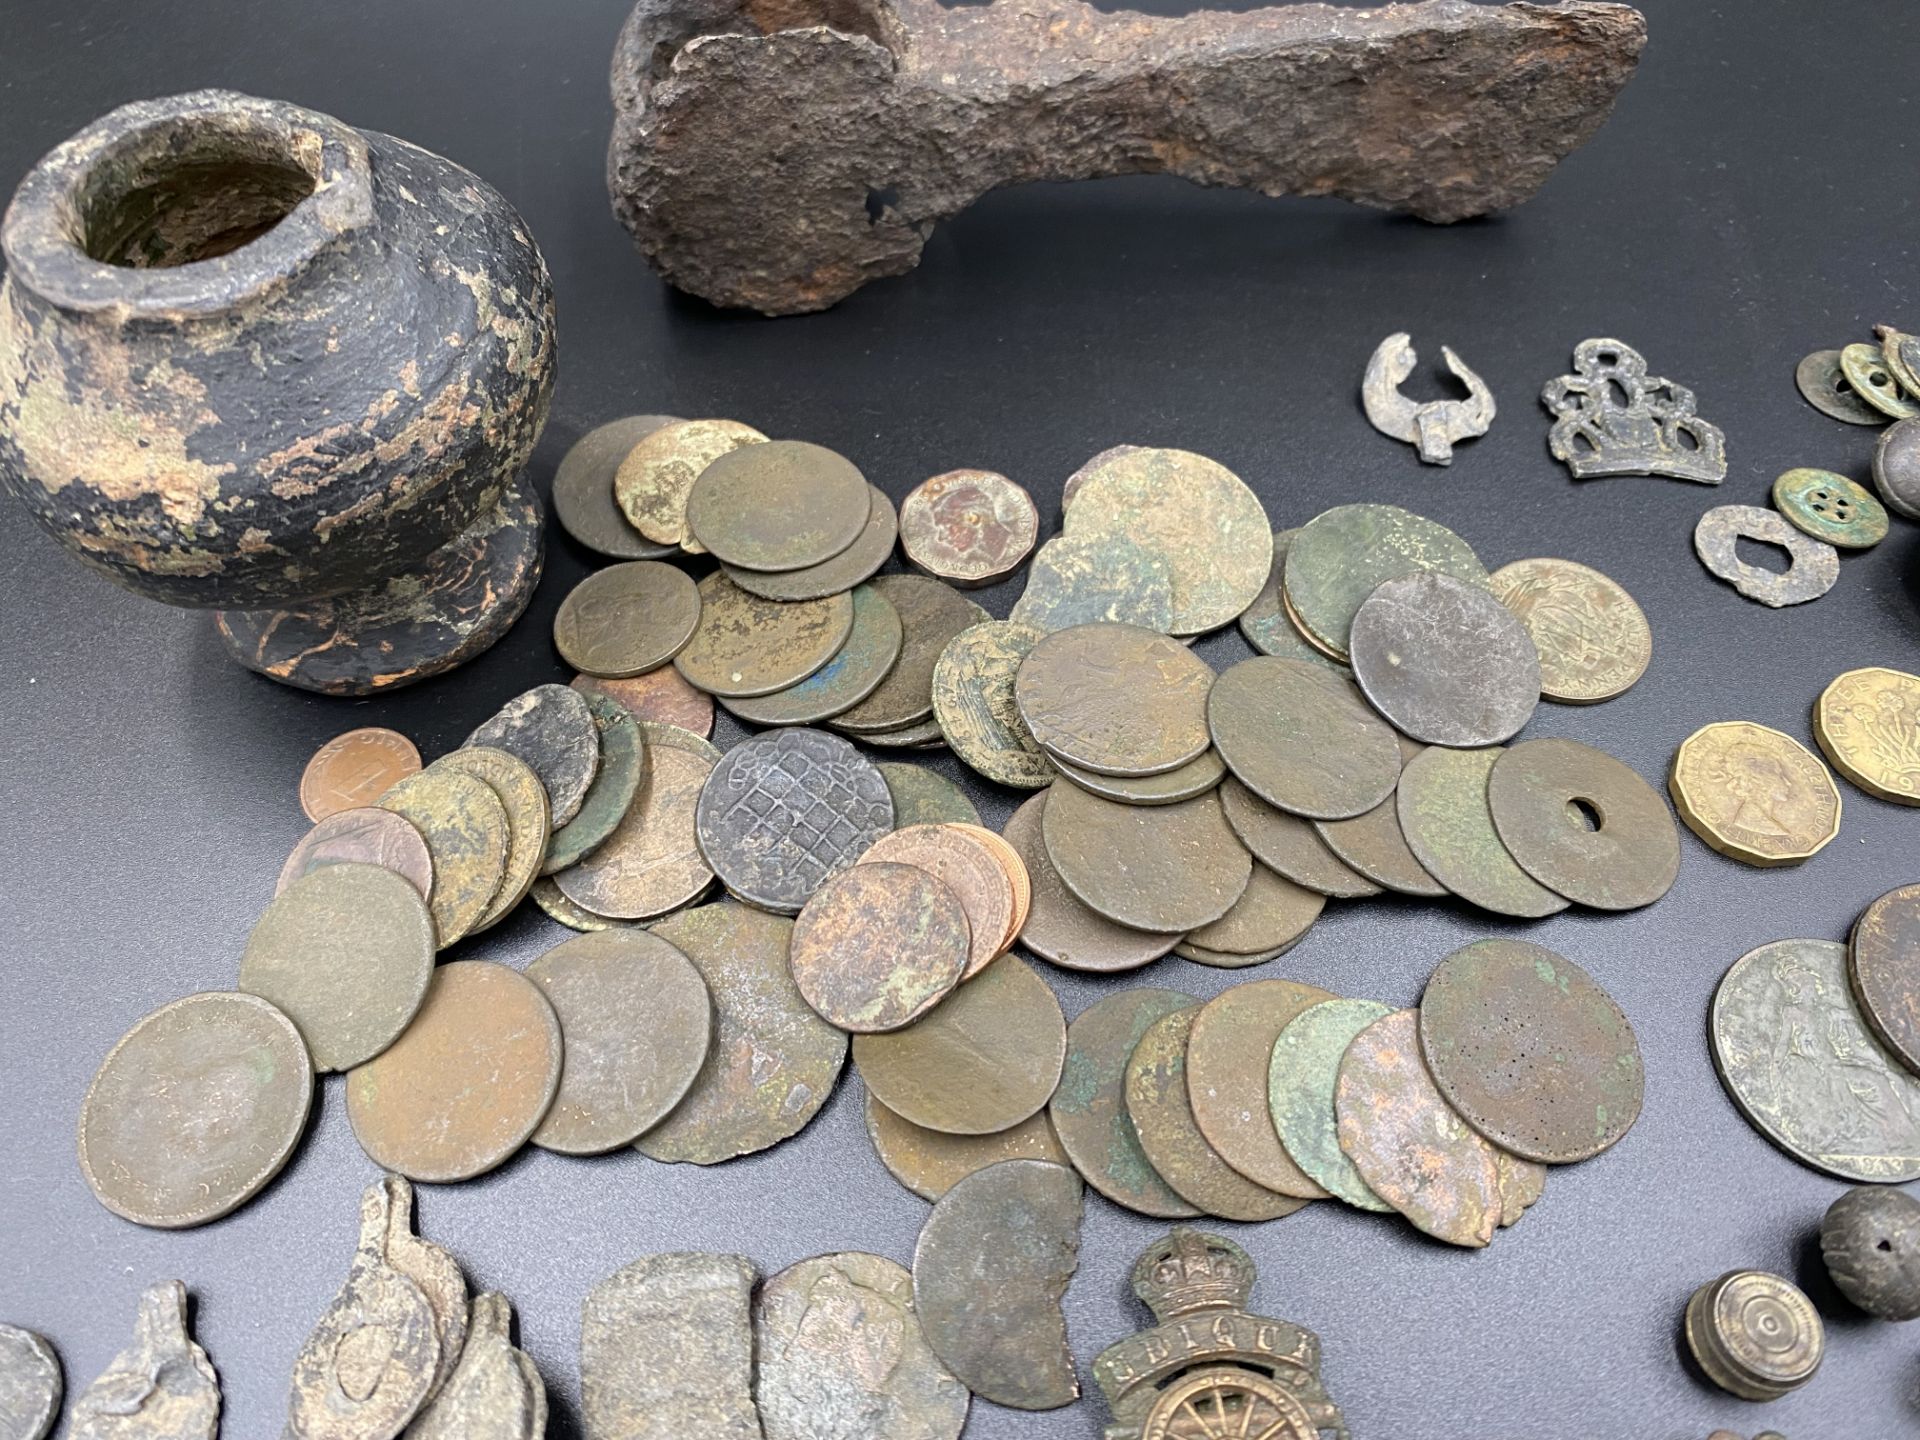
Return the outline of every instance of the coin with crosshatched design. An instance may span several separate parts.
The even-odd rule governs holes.
[[[614,560],[651,560],[670,554],[677,547],[648,540],[636,530],[619,507],[614,494],[614,477],[621,463],[642,439],[667,425],[680,423],[676,417],[644,415],[615,420],[591,430],[569,449],[556,470],[552,490],[554,516],[573,539],[590,550]]]
[[[1216,792],[1168,806],[1138,807],[1104,800],[1063,781],[1050,787],[1041,823],[1046,853],[1067,889],[1089,908],[1114,923],[1159,934],[1192,931],[1225,916],[1247,890],[1253,859],[1228,825]]]
[[[342,811],[370,805],[395,784],[423,768],[419,752],[410,740],[394,731],[379,727],[363,727],[335,737],[320,748],[308,763],[300,782],[300,803],[305,814],[316,823]]]
[[[1501,743],[1522,729],[1533,713],[1541,694],[1541,668],[1535,645],[1524,624],[1480,582],[1470,583],[1442,574],[1423,572],[1383,582],[1356,610],[1349,629],[1350,660],[1355,679],[1371,704],[1402,733],[1430,744],[1469,747]]]
[[[1423,869],[1448,890],[1482,909],[1517,918],[1542,918],[1568,908],[1567,898],[1546,888],[1525,872],[1500,840],[1487,799],[1488,777],[1503,752],[1497,747],[1461,751],[1433,745],[1405,766],[1395,794],[1398,818],[1407,845]]]
[[[741,588],[764,599],[789,602],[823,598],[846,591],[872,578],[892,555],[898,535],[898,518],[891,499],[876,487],[870,487],[870,507],[865,528],[847,549],[819,564],[785,572],[756,571],[723,565],[722,570]]]
[[[896,1030],[911,1023],[945,998],[961,978],[968,961],[969,919],[957,895],[942,879],[915,864],[866,861],[827,877],[808,899],[795,922],[790,951],[793,979],[810,1006],[828,1022],[852,1034]]]
[[[1588,704],[1616,697],[1635,684],[1649,666],[1652,652],[1651,630],[1644,613],[1624,588],[1601,572],[1575,562],[1552,558],[1535,558],[1513,562],[1494,572],[1488,581],[1496,598],[1521,619],[1536,647],[1541,673],[1541,693],[1545,698],[1564,703]]]
[[[1019,665],[1014,684],[1015,702],[1031,736],[1056,759],[1098,773],[1134,778],[1158,775],[1193,761],[1209,747],[1205,700],[1215,678],[1210,667],[1177,640],[1137,626],[1098,622],[1055,631],[1036,642]]]
[[[1521,742],[1499,755],[1488,777],[1487,804],[1500,840],[1516,863],[1539,883],[1579,904],[1606,910],[1624,910],[1650,904],[1667,893],[1677,877],[1680,855],[1678,829],[1661,795],[1628,766],[1596,748],[1557,736]]]
[[[1884,667],[1867,667],[1840,674],[1822,693],[1814,709],[1814,736],[1829,761],[1850,781],[1879,798],[1908,806],[1920,805],[1920,677]]]
[[[764,600],[740,588],[717,570],[699,582],[700,620],[691,639],[672,662],[687,682],[711,694],[729,698],[763,696],[792,687],[824,667],[845,644],[854,622],[852,595],[843,593],[817,600],[787,603]]]
[[[696,478],[685,502],[688,533],[720,561],[735,568],[773,572],[791,572],[822,564],[850,548],[867,527],[872,507],[872,489],[857,467],[837,453],[809,442],[782,440],[734,449],[714,459]]]
[[[659,428],[640,439],[619,463],[613,481],[616,502],[631,525],[649,540],[661,545],[678,546],[692,553],[704,553],[687,529],[687,499],[695,481],[711,462],[739,447],[768,443],[768,437],[749,426],[725,419],[679,421]]]
[[[1710,847],[1743,863],[1766,868],[1800,863],[1825,847],[1838,834],[1843,806],[1837,786],[1821,761],[1791,736],[1750,722],[1721,722],[1697,729],[1677,750],[1669,775],[1669,790],[1681,819]]]
[[[1295,533],[1289,546],[1280,591],[1290,615],[1305,636],[1337,661],[1348,655],[1351,621],[1363,602],[1384,582],[1418,572],[1437,572],[1471,584],[1486,585],[1487,573],[1470,546],[1450,529],[1393,505],[1348,504],[1325,511]]]
[[[1029,492],[1003,475],[984,470],[960,469],[934,476],[913,489],[901,504],[900,521],[901,545],[912,564],[955,585],[971,588],[994,584],[1014,572],[1032,550],[1040,527],[1038,513]]]
[[[332,864],[357,863],[380,866],[404,877],[425,900],[431,896],[433,881],[431,854],[419,831],[401,815],[375,806],[337,812],[315,825],[291,852],[276,883],[276,895],[305,874]]]
[[[1365,813],[1393,793],[1400,768],[1400,753],[1394,730],[1367,706],[1350,682],[1310,662],[1261,656],[1236,663],[1217,677],[1207,699],[1207,721],[1215,745],[1229,769],[1249,790],[1273,806],[1310,819],[1340,819]]]
[[[667,664],[687,642],[699,621],[701,601],[693,581],[680,568],[655,561],[634,561],[594,571],[564,598],[554,620],[554,644],[567,662],[585,673],[616,678],[638,675]]]
[[[511,700],[462,743],[503,750],[530,765],[547,793],[552,827],[566,825],[578,812],[599,765],[599,732],[582,695],[566,686],[547,684],[534,687]]]

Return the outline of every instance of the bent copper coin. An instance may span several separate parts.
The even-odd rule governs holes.
[[[1854,394],[1888,418],[1898,420],[1920,416],[1920,402],[1906,392],[1893,368],[1887,364],[1882,345],[1859,343],[1843,347],[1840,353],[1841,370]]]
[[[635,1147],[656,1161],[712,1164],[770,1147],[803,1129],[829,1097],[847,1053],[847,1036],[817,1016],[794,984],[788,959],[793,922],[728,901],[687,910],[660,922],[651,931],[686,954],[704,978],[714,1004],[714,1037],[705,1064],[686,1098],[662,1121],[640,1137]]]
[[[546,1433],[547,1403],[544,1383],[530,1356],[511,1343],[512,1313],[508,1299],[493,1291],[476,1296],[472,1303],[472,1324],[455,1370],[438,1396],[427,1404],[405,1432],[410,1440],[537,1440]]]
[[[1489,1243],[1503,1210],[1496,1150],[1449,1107],[1428,1072],[1419,1050],[1416,1011],[1401,1010],[1374,1021],[1350,1043],[1340,1063],[1335,1099],[1339,1144],[1370,1189],[1424,1232],[1452,1244],[1478,1248]]]
[[[221,1399],[217,1375],[204,1350],[191,1339],[187,1326],[187,1290],[177,1279],[148,1287],[140,1296],[132,1345],[117,1354],[106,1371],[74,1399],[69,1440],[213,1440],[217,1433]]]
[[[934,715],[950,746],[965,763],[987,778],[1012,787],[1035,790],[1051,783],[1055,772],[1053,763],[1031,734],[1015,699],[1016,672],[1043,635],[1032,627],[991,620],[967,628],[949,641],[934,668],[931,684]]]
[[[898,1030],[927,1012],[957,985],[968,962],[968,917],[957,895],[935,875],[914,864],[863,863],[828,877],[807,901],[795,923],[790,952],[794,980],[804,998],[823,1019],[848,1032]]]
[[[1305,660],[1345,676],[1347,672],[1340,662],[1324,653],[1301,632],[1284,603],[1282,585],[1286,556],[1292,540],[1299,532],[1297,528],[1273,532],[1274,555],[1267,583],[1238,619],[1239,629],[1250,645],[1260,654],[1282,658]]]
[[[78,1157],[86,1182],[103,1205],[124,1218],[156,1228],[187,1228],[223,1217],[251,1198],[283,1168],[297,1143],[308,1115],[314,1085],[311,1059],[294,1023],[270,1003],[253,995],[221,992],[192,995],[170,1003],[141,1019],[108,1052],[83,1099],[78,1128]]]
[[[432,894],[433,878],[431,855],[419,831],[401,815],[375,806],[338,811],[315,825],[292,850],[276,882],[276,896],[300,877],[327,866],[343,863],[371,864],[392,871],[408,881],[424,901]]]
[[[735,716],[750,723],[765,726],[811,724],[845,712],[871,694],[880,685],[899,658],[903,641],[902,623],[890,603],[870,585],[861,585],[852,591],[853,617],[849,634],[839,651],[821,668],[795,685],[755,698],[733,698],[722,702]]]
[[[893,670],[871,696],[835,719],[836,725],[850,733],[866,734],[896,731],[929,719],[933,715],[932,680],[934,669],[948,642],[962,631],[990,618],[984,609],[941,581],[910,575],[880,575],[871,580],[872,587],[892,604],[903,625],[903,651]]]
[[[713,724],[714,704],[712,697],[692,686],[670,665],[644,675],[617,679],[579,675],[569,685],[586,696],[601,695],[622,706],[638,720],[670,724],[702,738],[710,736]]]
[[[896,827],[902,829],[918,824],[959,823],[978,824],[981,820],[978,811],[959,786],[945,777],[923,767],[902,762],[878,762],[876,766],[885,781],[895,809]]]
[[[1063,1165],[1071,1164],[1044,1110],[1011,1127],[982,1135],[954,1135],[920,1126],[891,1111],[869,1091],[865,1104],[865,1127],[876,1154],[893,1178],[908,1190],[933,1202],[967,1175],[1006,1159],[1040,1159]]]
[[[1219,792],[1227,821],[1241,841],[1262,864],[1298,886],[1335,898],[1360,898],[1380,893],[1381,886],[1350,868],[1328,846],[1312,823],[1270,806],[1233,778],[1224,783]]]
[[[1068,889],[1047,854],[1042,829],[1048,790],[1027,799],[1008,820],[1003,834],[1022,859],[1031,881],[1032,905],[1019,934],[1020,942],[1035,954],[1065,968],[1096,973],[1110,973],[1138,968],[1169,952],[1181,940],[1181,932],[1152,933],[1121,926],[1095,912]]]
[[[1135,625],[1166,634],[1173,624],[1171,568],[1165,555],[1116,535],[1089,539],[1061,534],[1042,545],[1030,561],[1024,592],[1009,611],[1008,619],[1049,633],[1078,624],[1111,622]]]
[[[59,1417],[63,1388],[62,1371],[56,1354],[44,1338],[30,1331],[10,1325],[0,1325],[0,1428],[9,1440],[43,1440],[52,1430]]]
[[[327,866],[293,883],[268,907],[250,934],[240,965],[237,988],[272,1002],[296,1025],[320,1074],[348,1069],[378,1055],[403,1031],[420,1006],[434,963],[436,936],[428,906],[409,882],[392,872],[362,863]]]
[[[1831,545],[1809,536],[1786,521],[1778,512],[1753,506],[1725,505],[1708,510],[1695,526],[1694,551],[1710,573],[1732,585],[1742,596],[1773,608],[1802,603],[1819,598],[1832,588],[1839,576],[1838,553]],[[1788,553],[1790,566],[1784,573],[1749,564],[1738,556],[1737,541],[1743,538],[1776,546]]]
[[[1536,648],[1541,674],[1541,693],[1545,698],[1563,703],[1589,704],[1616,697],[1637,682],[1649,665],[1652,652],[1652,633],[1644,613],[1624,588],[1601,572],[1568,560],[1537,558],[1513,562],[1494,572],[1488,581],[1497,600],[1521,619]]]
[[[968,1389],[942,1364],[926,1340],[914,1309],[913,1277],[903,1266],[873,1254],[846,1252],[805,1259],[764,1281],[754,1307],[755,1395],[765,1440],[959,1440],[971,1399]]]
[[[1293,947],[1319,917],[1325,905],[1325,896],[1287,880],[1264,865],[1254,864],[1243,893],[1221,919],[1190,931],[1183,943],[1203,951],[1228,955],[1274,957]]]
[[[960,469],[934,476],[910,491],[901,506],[901,545],[909,561],[923,571],[961,587],[974,588],[994,584],[1013,573],[1032,550],[1039,530],[1039,514],[1029,493],[1004,475],[984,470]]]
[[[1872,475],[1880,497],[1890,509],[1909,519],[1920,520],[1920,419],[1898,422],[1887,429],[1877,444],[1872,463]]]
[[[1341,1060],[1354,1039],[1376,1021],[1392,1013],[1391,1007],[1368,999],[1329,999],[1311,1005],[1283,1027],[1275,1039],[1267,1072],[1269,1114],[1281,1145],[1305,1176],[1332,1196],[1355,1208],[1384,1213],[1394,1208],[1372,1191],[1340,1145],[1335,1099]]]
[[[557,684],[545,684],[518,695],[467,738],[463,745],[501,749],[525,762],[534,771],[546,791],[550,807],[550,824],[558,828],[576,816],[599,765],[599,736],[590,710],[578,692]]]
[[[418,750],[409,739],[388,728],[368,727],[348,731],[324,744],[307,763],[299,785],[300,804],[308,819],[317,823],[345,810],[368,806],[403,778],[423,768]]]
[[[1639,1116],[1644,1092],[1644,1067],[1632,1027],[1613,999],[1583,969],[1546,948],[1515,939],[1485,939],[1443,958],[1426,985],[1418,1012],[1421,1050],[1435,1085],[1455,1111],[1493,1144],[1535,1162],[1561,1164],[1592,1158],[1619,1141]]]
[[[977,835],[953,825],[919,825],[897,830],[875,841],[857,863],[862,866],[877,862],[890,862],[917,867],[942,881],[961,906],[968,935],[963,979],[980,973],[1011,941],[1018,928],[1018,898],[1011,874]]]
[[[1664,799],[1630,767],[1591,746],[1558,737],[1523,741],[1498,756],[1488,777],[1487,802],[1498,836],[1513,860],[1535,880],[1576,903],[1606,910],[1626,910],[1653,903],[1667,893],[1677,877],[1680,855],[1678,829]]]
[[[1067,1051],[1059,1084],[1047,1110],[1059,1139],[1079,1174],[1100,1193],[1123,1207],[1157,1219],[1193,1218],[1201,1212],[1172,1191],[1149,1162],[1126,1109],[1125,1088],[1128,1063],[1139,1041],[1158,1020],[1176,1011],[1193,1009],[1200,1003],[1192,996],[1174,990],[1141,987],[1109,993],[1076,1017],[1067,1029]]]
[[[919,1236],[912,1265],[915,1302],[924,1334],[936,1354],[972,1392],[997,1404],[1024,1410],[1046,1410],[1072,1403],[1079,1393],[1061,1302],[1077,1264],[1082,1205],[1081,1184],[1069,1169],[1038,1160],[1007,1160],[967,1176],[936,1203]]]
[[[635,561],[594,571],[564,598],[553,622],[554,642],[562,657],[581,672],[618,678],[641,674],[667,664],[691,638],[701,613],[701,599],[693,581],[680,568],[655,561]]]
[[[623,705],[605,695],[584,692],[599,732],[601,757],[594,779],[574,819],[551,833],[540,872],[546,876],[570,867],[603,843],[614,832],[630,810],[646,768],[646,753],[638,720]]]
[[[1403,733],[1428,743],[1467,747],[1500,743],[1518,732],[1531,716],[1541,694],[1541,668],[1533,641],[1520,620],[1483,586],[1424,572],[1386,582],[1364,601],[1352,619],[1349,636],[1354,677],[1373,706]]]
[[[633,527],[615,499],[614,482],[620,464],[640,441],[666,425],[682,423],[676,417],[643,415],[623,418],[595,427],[572,445],[556,469],[552,487],[553,510],[561,525],[575,541],[600,555],[616,560],[656,560],[672,553],[676,546],[649,541]]]
[[[360,1146],[374,1162],[415,1180],[439,1182],[467,1179],[498,1167],[525,1143],[549,1110],[558,1086],[562,1062],[562,1036],[555,1012],[538,987],[518,972],[497,963],[471,960],[448,963],[437,968],[420,1011],[401,1038],[376,1059],[348,1073],[347,1115]]]
[[[1005,955],[910,1026],[885,1034],[855,1034],[852,1047],[854,1062],[870,1092],[895,1113],[922,1127],[950,1134],[975,1135],[998,1133],[1043,1111],[1059,1080],[1066,1051],[1066,1026],[1057,999],[1040,975],[1019,956]]]
[[[796,915],[825,880],[851,864],[894,825],[893,805],[882,776],[847,740],[817,730],[793,727],[738,745],[723,757],[703,786],[696,809],[696,836],[702,854],[730,892],[756,907]]]
[[[691,640],[672,662],[686,681],[711,694],[731,698],[767,695],[799,683],[828,663],[844,644],[852,628],[854,609],[850,594],[839,594],[818,600],[788,603],[762,600],[737,586],[718,570],[699,582],[700,620]]]
[[[767,443],[768,437],[751,427],[729,420],[692,420],[666,425],[640,439],[617,465],[613,485],[616,501],[629,523],[647,539],[663,545],[678,546],[690,553],[705,553],[703,548],[687,531],[688,496],[698,476],[717,458],[743,446]]]
[[[854,464],[829,449],[805,442],[783,440],[731,450],[712,461],[695,480],[686,500],[686,521],[689,534],[720,561],[732,567],[769,572],[789,572],[821,564],[847,550],[867,527],[872,505],[870,485]]]
[[[721,567],[732,582],[762,599],[790,602],[825,598],[849,590],[871,579],[892,554],[898,535],[898,520],[892,501],[876,487],[870,486],[870,508],[866,523],[858,538],[844,551],[819,564],[785,572],[756,571],[727,566]]]
[[[612,930],[571,939],[539,956],[524,972],[553,1006],[564,1039],[560,1082],[550,1110],[530,1137],[536,1146],[566,1154],[599,1154],[631,1143],[671,1112],[690,1090],[706,1059],[712,1036],[712,1006],[705,983],[691,961],[668,942],[644,930]]]
[[[1306,1200],[1276,1193],[1246,1178],[1227,1164],[1199,1130],[1188,1093],[1186,1059],[1189,1037],[1198,1009],[1177,1010],[1155,1021],[1144,1033],[1127,1064],[1125,1083],[1126,1106],[1144,1154],[1154,1169],[1174,1192],[1204,1213],[1225,1219],[1252,1222],[1281,1218],[1300,1208]]]
[[[1227,951],[1211,950],[1184,939],[1173,950],[1173,954],[1196,963],[1222,969],[1241,969],[1261,965],[1288,952],[1295,941],[1266,950],[1243,954]]]
[[[1160,774],[1190,762],[1209,748],[1205,699],[1214,679],[1212,669],[1177,640],[1137,626],[1102,623],[1070,627],[1040,638],[1020,663],[1014,682],[1014,699],[1030,734],[1054,758],[1099,773],[1135,778]]]
[[[1774,507],[1794,525],[1815,538],[1844,549],[1866,549],[1878,544],[1888,533],[1889,521],[1886,509],[1872,493],[1846,477],[1821,469],[1793,468],[1778,476],[1771,492]]]
[[[1855,925],[1849,945],[1848,974],[1851,991],[1862,1016],[1879,1040],[1911,1071],[1920,1073],[1920,885],[1906,885],[1887,893],[1870,904]]]
[[[1469,545],[1451,530],[1396,506],[1379,504],[1352,504],[1335,507],[1316,517],[1293,535],[1282,577],[1281,592],[1302,632],[1336,660],[1347,657],[1351,623],[1362,602],[1385,582],[1419,572],[1439,573],[1470,584],[1486,585],[1487,573]]]
[[[1269,1072],[1273,1049],[1281,1031],[1306,1008],[1336,997],[1321,988],[1290,980],[1274,979],[1235,985],[1215,997],[1194,1014],[1186,1057],[1187,1086],[1195,1121],[1203,1137],[1232,1168],[1264,1188],[1303,1199],[1327,1199],[1329,1192],[1305,1174],[1281,1145],[1270,1113]]]
[[[577,931],[587,933],[634,927],[640,922],[597,915],[574,902],[561,892],[551,877],[542,877],[530,888],[530,897],[543,912],[553,919]]]
[[[695,817],[702,791],[716,762],[693,749],[659,740],[648,746],[645,773],[626,812],[609,837],[580,860],[552,877],[564,897],[594,914],[612,919],[647,919],[664,914],[698,896],[711,884],[715,874],[698,846]]]
[[[1480,908],[1518,918],[1542,918],[1568,908],[1567,898],[1547,889],[1520,868],[1499,837],[1487,797],[1489,774],[1504,752],[1498,747],[1462,751],[1434,745],[1406,765],[1396,792],[1397,815],[1407,844],[1422,867],[1446,889]]]
[[[1366,812],[1393,792],[1401,762],[1394,731],[1369,708],[1350,683],[1308,662],[1260,656],[1234,664],[1216,678],[1207,702],[1207,718],[1213,741],[1230,771],[1257,796],[1281,809],[1312,819],[1341,819]]]
[[[1062,782],[1049,788],[1041,824],[1046,853],[1067,889],[1091,910],[1115,923],[1160,934],[1193,931],[1224,916],[1246,891],[1254,862],[1227,823],[1217,793],[1162,807],[1134,807],[1105,800]]]
[[[582,1306],[580,1359],[582,1412],[585,1435],[635,1440],[762,1440],[763,1432],[752,1393],[753,1355],[750,1298],[758,1273],[751,1261],[736,1255],[671,1253],[644,1256],[593,1286]]]
[[[487,907],[468,933],[475,933],[495,925],[523,899],[542,869],[552,828],[550,807],[544,786],[531,767],[517,756],[492,747],[467,745],[433,762],[435,771],[452,770],[472,776],[487,785],[500,801],[508,821],[508,853],[501,879]]]
[[[1803,397],[1818,410],[1832,418],[1854,425],[1879,426],[1886,424],[1887,417],[1863,400],[1853,389],[1841,367],[1841,353],[1837,348],[1813,352],[1805,357],[1796,368],[1796,385]]]
[[[1098,773],[1078,768],[1053,757],[1057,772],[1076,786],[1093,794],[1124,804],[1150,806],[1171,804],[1197,797],[1217,787],[1226,776],[1226,767],[1216,751],[1210,748],[1196,758],[1174,769],[1152,776],[1132,778]]]

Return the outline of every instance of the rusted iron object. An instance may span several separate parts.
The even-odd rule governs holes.
[[[621,33],[611,67],[616,116],[607,171],[614,209],[651,263],[674,285],[718,304],[781,314],[824,310],[871,280],[913,269],[932,227],[1001,185],[1154,172],[1275,195],[1333,196],[1445,223],[1508,208],[1530,197],[1558,161],[1593,135],[1634,70],[1647,28],[1635,8],[1590,0],[1486,6],[1451,0],[1354,10],[1307,4],[1172,18],[1100,11],[1077,0],[1005,0],[948,9],[933,0],[640,0]]]

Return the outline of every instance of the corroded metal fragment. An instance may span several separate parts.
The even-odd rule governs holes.
[[[1496,401],[1484,381],[1447,346],[1441,348],[1449,371],[1469,391],[1468,398],[1417,403],[1400,394],[1399,387],[1413,372],[1418,360],[1407,333],[1397,332],[1383,340],[1370,359],[1363,379],[1362,398],[1368,421],[1385,436],[1416,446],[1423,463],[1450,466],[1454,442],[1485,435],[1496,415]]]
[[[63,1389],[62,1373],[58,1357],[45,1339],[31,1331],[9,1325],[0,1325],[0,1433],[12,1440],[44,1440],[58,1420]]]
[[[187,1333],[186,1287],[176,1279],[149,1287],[140,1298],[132,1346],[118,1354],[107,1370],[74,1400],[70,1433],[72,1440],[212,1440],[217,1433],[221,1398],[217,1377],[206,1353]]]
[[[512,1309],[505,1296],[490,1292],[474,1298],[472,1309],[472,1325],[456,1369],[439,1395],[421,1413],[405,1432],[407,1440],[539,1440],[546,1435],[547,1407],[545,1386],[530,1356],[511,1343]]]
[[[697,1435],[710,1440],[763,1440],[753,1396],[753,1342],[748,1300],[758,1272],[750,1261],[735,1255],[671,1253],[643,1257],[594,1286],[583,1304],[581,1343],[582,1419],[587,1440],[680,1440]]]
[[[1742,596],[1773,608],[1809,602],[1826,594],[1839,579],[1838,553],[1832,545],[1808,535],[1773,510],[1743,505],[1723,505],[1707,511],[1695,526],[1694,551],[1710,573],[1732,585]],[[1748,563],[1738,553],[1737,542],[1742,538],[1774,546],[1786,552],[1791,563],[1783,573]]]
[[[1695,397],[1689,389],[1648,373],[1647,363],[1637,351],[1614,338],[1582,340],[1574,351],[1574,373],[1551,380],[1543,389],[1542,402],[1556,418],[1549,435],[1549,450],[1578,479],[1628,475],[1659,476],[1719,485],[1726,477],[1727,464],[1723,431],[1697,415]]]

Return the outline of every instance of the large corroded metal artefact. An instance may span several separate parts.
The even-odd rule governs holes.
[[[670,283],[720,304],[785,314],[825,309],[871,280],[912,269],[933,226],[997,186],[1152,172],[1272,194],[1330,195],[1446,223],[1506,208],[1529,198],[1558,161],[1593,135],[1633,71],[1646,37],[1644,17],[1626,5],[1584,0],[1490,6],[1447,0],[1355,11],[1315,3],[1172,18],[1100,11],[1077,0],[1005,0],[948,9],[933,0],[638,0],[615,48],[609,182],[615,212]]]

